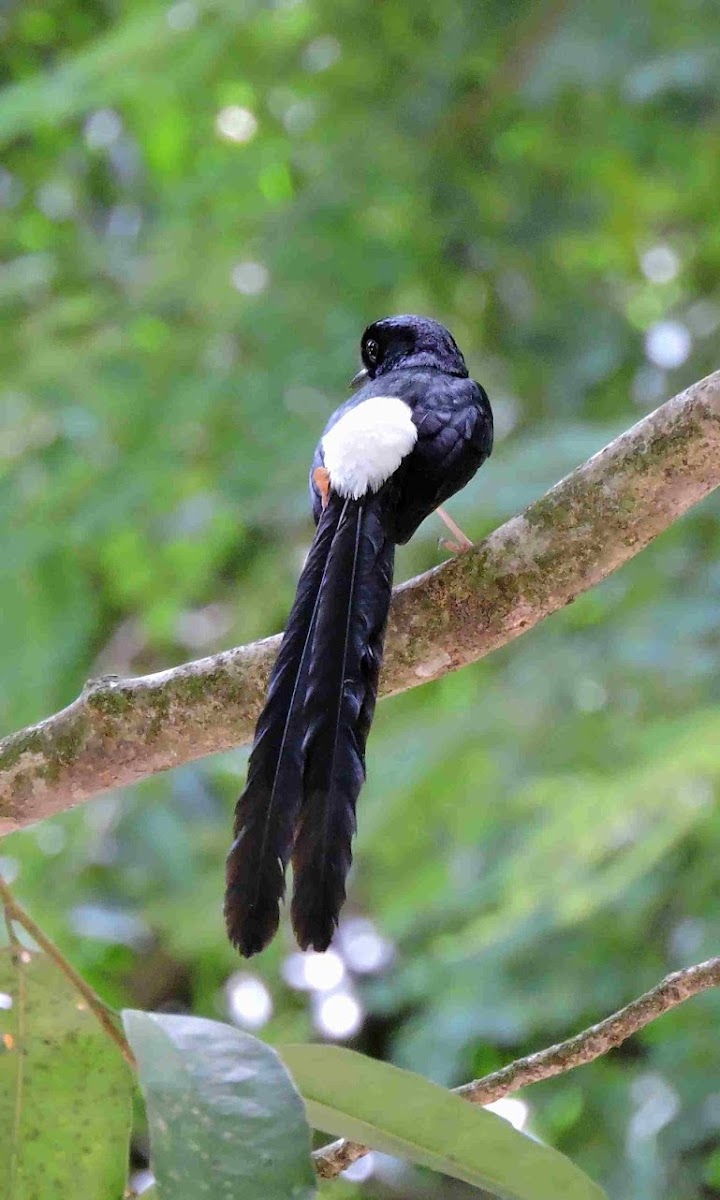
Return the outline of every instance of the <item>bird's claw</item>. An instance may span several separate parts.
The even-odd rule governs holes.
[[[439,506],[436,511],[438,515],[450,531],[456,540],[452,541],[443,539],[438,539],[438,544],[439,548],[445,549],[454,554],[459,554],[465,552],[473,548],[473,543],[465,534],[445,510],[444,508]]]
[[[468,539],[462,542],[458,542],[440,537],[438,540],[438,548],[445,550],[455,555],[466,553],[473,548],[473,543]]]

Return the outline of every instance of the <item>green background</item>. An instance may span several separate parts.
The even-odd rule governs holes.
[[[422,311],[448,323],[494,403],[498,434],[494,456],[450,510],[473,537],[482,536],[649,409],[714,368],[720,315],[720,60],[717,6],[707,0],[559,3],[383,0],[207,1],[26,0],[0,7],[0,255],[0,732],[11,732],[71,701],[89,675],[151,671],[282,629],[309,537],[305,470],[326,417],[346,393],[364,324],[394,311]],[[487,661],[380,705],[370,747],[347,914],[370,918],[393,952],[381,971],[347,973],[339,988],[359,1000],[364,1020],[351,1044],[451,1085],[596,1021],[674,969],[717,951],[720,824],[714,801],[720,773],[718,500],[713,497],[607,583]],[[20,898],[111,1003],[227,1017],[227,981],[238,969],[264,981],[275,1008],[260,1036],[283,1041],[314,1037],[321,995],[291,988],[281,972],[293,945],[286,926],[268,953],[245,969],[225,943],[220,914],[223,859],[247,753],[239,750],[107,796],[3,842],[1,866]],[[526,1091],[530,1128],[585,1167],[617,1200],[720,1198],[719,995],[692,1001],[601,1062]],[[362,1197],[458,1197],[464,1188],[418,1172],[390,1173],[381,1160],[359,1189]],[[400,579],[439,562],[440,523],[431,518],[397,560]]]

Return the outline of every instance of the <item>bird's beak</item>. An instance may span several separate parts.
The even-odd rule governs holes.
[[[355,390],[364,384],[369,378],[369,372],[367,368],[363,367],[356,374],[351,381],[349,386],[350,390]]]

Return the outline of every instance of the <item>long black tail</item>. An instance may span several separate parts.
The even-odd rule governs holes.
[[[225,919],[229,938],[246,958],[262,950],[274,936],[279,923],[279,907],[285,891],[285,868],[290,857],[296,821],[302,798],[302,744],[304,727],[302,717],[314,630],[330,551],[343,509],[340,499],[334,496],[321,518],[301,577],[276,663],[271,674],[267,699],[256,729],[245,788],[238,801],[235,814],[235,840],[227,857],[226,876]]]
[[[351,862],[351,842],[355,829],[355,804],[365,778],[365,746],[374,710],[392,583],[395,547],[383,530],[381,496],[346,501],[329,554],[315,619],[302,719],[306,730],[303,745],[303,798],[293,848],[294,891],[292,905],[293,926],[300,946],[324,950],[330,944],[345,897],[345,881]]]

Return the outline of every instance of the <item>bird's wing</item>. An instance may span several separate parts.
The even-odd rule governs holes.
[[[452,386],[443,391],[432,389],[414,407],[413,418],[418,430],[418,438],[398,485],[393,536],[401,544],[409,540],[423,520],[469,481],[491,452],[493,437],[492,415],[485,391],[471,379],[452,380]]]

